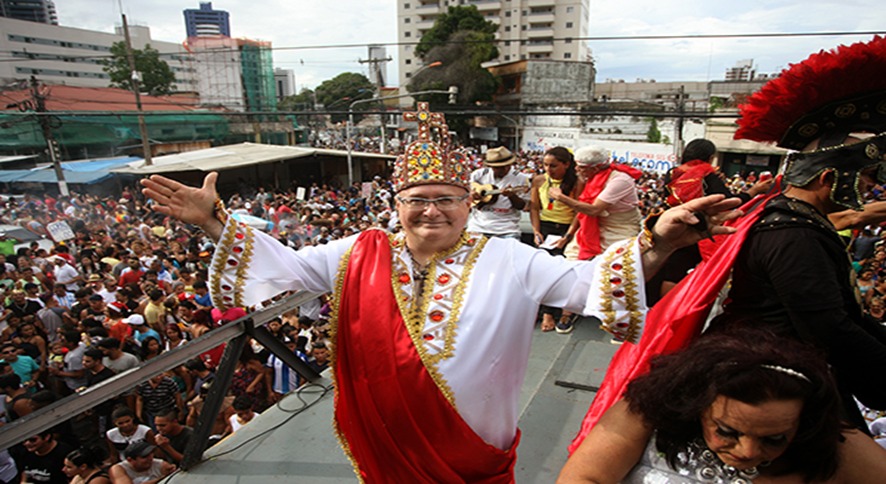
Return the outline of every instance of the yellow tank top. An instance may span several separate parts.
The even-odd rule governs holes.
[[[539,199],[540,205],[539,218],[543,221],[565,224],[571,223],[575,215],[574,211],[566,205],[560,202],[551,200],[548,195],[548,192],[551,187],[559,187],[563,180],[553,180],[546,173],[545,181],[539,188]]]

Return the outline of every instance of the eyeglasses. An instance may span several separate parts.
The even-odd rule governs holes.
[[[431,204],[435,205],[438,210],[445,211],[450,211],[456,209],[460,203],[467,199],[470,194],[466,194],[462,196],[447,196],[430,199],[418,197],[396,197],[396,199],[408,209],[415,211],[422,211],[428,208]]]

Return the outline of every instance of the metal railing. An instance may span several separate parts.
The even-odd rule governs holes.
[[[196,339],[160,355],[146,363],[65,398],[2,427],[0,434],[0,450],[4,450],[56,425],[99,404],[116,397],[159,373],[178,367],[201,354],[227,342],[224,353],[216,371],[214,380],[184,454],[180,467],[186,470],[200,461],[233,375],[239,357],[249,338],[253,338],[307,380],[313,382],[320,380],[320,375],[292,352],[278,339],[269,333],[262,325],[316,297],[315,293],[300,292],[285,297],[269,306],[210,331]]]

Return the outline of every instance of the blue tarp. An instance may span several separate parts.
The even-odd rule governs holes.
[[[56,183],[58,182],[54,169],[44,169],[42,170],[0,170],[0,182],[5,183]],[[78,184],[91,184],[100,182],[113,175],[107,171],[91,171],[85,172],[69,171],[65,170],[64,175],[67,183]]]
[[[133,162],[143,160],[139,157],[128,156],[124,157],[90,160],[63,162],[61,164],[64,171],[86,172],[97,171],[107,171],[127,164]]]

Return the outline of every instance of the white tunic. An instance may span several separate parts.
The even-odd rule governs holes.
[[[599,257],[593,262],[568,261],[511,239],[479,238],[476,247],[481,250],[474,263],[469,255],[471,247],[436,261],[431,283],[445,273],[455,279],[467,275],[463,296],[445,297],[444,301],[460,300],[461,304],[435,306],[439,301],[432,301],[429,313],[435,308],[452,309],[455,323],[452,355],[435,361],[436,371],[451,392],[452,401],[462,417],[485,441],[501,449],[510,448],[516,435],[519,395],[527,366],[534,322],[539,304],[566,308],[581,314],[599,314],[601,310],[613,311],[612,302],[601,300],[600,290],[590,291],[599,262],[612,264],[612,258]],[[320,294],[333,291],[341,259],[356,240],[356,236],[294,251],[285,247],[268,235],[228,222],[214,257],[210,276],[216,305],[255,305],[286,290],[304,290]],[[632,240],[625,244],[626,265],[642,280],[638,245]],[[395,276],[403,271],[411,273],[411,258],[394,244],[392,266]],[[444,334],[446,322],[426,320],[424,331],[430,334]],[[426,354],[439,355],[443,338],[424,342]],[[394,289],[411,294],[410,287]]]

